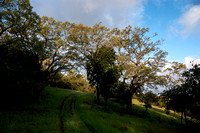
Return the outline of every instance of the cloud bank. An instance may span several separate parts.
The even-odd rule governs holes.
[[[181,14],[183,15],[179,18],[178,23],[182,25],[183,29],[182,28],[181,32],[184,37],[186,37],[192,32],[196,32],[200,33],[199,31],[200,29],[200,5],[197,5],[190,8],[190,9],[183,14]]]
[[[105,25],[109,27],[121,27],[121,28],[128,25],[138,25],[141,23],[143,16],[144,9],[143,2],[145,0],[58,0],[37,0],[39,1],[30,0],[31,4],[33,5],[34,9],[39,15],[44,16],[49,16],[53,17],[57,20],[74,22],[78,23],[82,23],[89,26],[93,25],[99,22],[103,22],[103,25]]]
[[[180,35],[185,39],[189,37],[190,36],[200,37],[199,35],[200,33],[200,3],[199,5],[195,5],[191,6],[187,5],[186,8],[187,6],[191,7],[189,8],[176,20],[174,25],[170,26],[170,32],[171,30],[174,34],[178,34]],[[180,28],[177,28],[178,27]]]
[[[184,61],[184,65],[185,64],[188,69],[189,67],[189,69],[193,67],[192,65],[199,64],[200,64],[200,59],[195,59],[191,57],[185,57]]]

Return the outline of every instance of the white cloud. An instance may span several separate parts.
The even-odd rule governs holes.
[[[192,65],[199,64],[200,64],[200,59],[195,59],[191,57],[187,56],[189,57],[185,57],[184,61],[184,65],[185,64],[188,69],[189,67],[189,69],[193,67]]]
[[[74,22],[78,23],[82,23],[90,26],[101,21],[104,25],[111,27],[121,27],[121,28],[130,24],[131,25],[139,24],[141,21],[143,17],[144,7],[143,2],[146,0],[42,0],[35,2],[34,0],[30,0],[34,8],[34,9],[39,15],[44,16],[49,16],[53,17],[58,20]]]
[[[185,39],[190,36],[192,36],[190,35],[197,37],[195,36],[199,37],[200,31],[199,33],[200,29],[200,5],[195,5],[191,6],[191,5],[189,6],[190,8],[186,5],[185,7],[187,7],[186,9],[187,9],[174,23],[174,24],[169,27],[169,31],[173,32],[176,35],[180,35]]]
[[[179,18],[178,23],[182,25],[183,27],[183,28],[181,32],[184,37],[186,37],[192,32],[195,30],[195,31],[200,30],[200,5],[197,5],[192,7]]]

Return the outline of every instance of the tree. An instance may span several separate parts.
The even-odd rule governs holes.
[[[158,102],[158,98],[157,95],[150,91],[144,94],[140,94],[139,97],[139,99],[142,103],[143,101],[145,105],[144,105],[146,109],[145,110],[145,114],[147,112],[148,108],[152,108],[152,104]]]
[[[115,82],[116,84],[119,78],[119,75],[117,66],[115,64],[116,59],[116,55],[114,49],[111,47],[106,47],[104,46],[99,49],[99,53],[97,55],[97,60],[96,58],[98,68],[98,72],[100,77],[100,91],[103,97],[104,97],[105,103],[105,107],[106,109],[108,97],[112,96],[112,89],[114,89]]]
[[[190,109],[191,116],[199,120],[200,120],[200,113],[199,115],[200,107],[200,103],[199,105],[200,101],[200,64],[193,65],[193,68],[189,69],[189,70],[184,72],[183,75],[184,75],[186,79],[184,84],[183,85],[184,88],[188,88],[186,90],[188,94],[191,98]]]
[[[56,74],[49,84],[52,86],[62,88],[75,90],[79,91],[83,91],[88,92],[92,90],[93,88],[90,87],[89,82],[88,82],[86,77],[82,76],[76,69],[71,69],[71,70],[67,72],[64,74],[60,73],[60,72]]]
[[[107,101],[109,97],[113,97],[113,92],[115,89],[115,87],[119,79],[119,73],[117,67],[118,66],[113,66],[109,68],[106,68],[106,71],[104,71],[104,76],[102,81],[100,90],[103,97],[104,97],[105,103],[105,110],[107,106]]]
[[[161,95],[165,97],[163,98],[167,100],[167,108],[166,108],[167,110],[171,109],[177,112],[181,112],[181,124],[182,122],[183,114],[185,117],[185,121],[187,124],[187,120],[186,113],[187,112],[189,108],[190,102],[191,101],[190,98],[185,89],[183,86],[177,85],[178,86],[173,86],[170,90],[166,91]]]
[[[59,72],[63,71],[67,71],[73,68],[74,68],[75,64],[74,63],[78,55],[74,49],[70,44],[68,37],[70,35],[69,32],[71,30],[72,24],[68,22],[63,22],[54,20],[53,18],[48,18],[50,17],[43,16],[41,19],[41,25],[42,29],[39,35],[40,36],[40,40],[42,44],[42,48],[43,46],[40,56],[41,62],[40,60],[42,67],[43,65],[43,70],[47,72],[50,80]]]
[[[200,105],[199,107],[200,98],[199,100],[200,93],[199,89],[200,87],[199,82],[200,84],[200,69],[198,65],[194,65],[194,67],[182,73],[185,78],[185,80],[182,84],[173,86],[162,94],[167,101],[167,109],[172,109],[178,112],[181,112],[181,122],[182,124],[183,114],[185,118],[185,122],[187,125],[187,116],[189,115],[198,119],[200,118],[199,115]]]
[[[94,57],[89,58],[91,59],[87,62],[87,75],[89,82],[96,86],[97,92],[97,98],[98,104],[100,101],[99,97],[100,91],[103,96],[105,100],[106,103],[105,108],[107,105],[107,101],[109,94],[110,92],[111,94],[111,88],[113,88],[114,82],[115,84],[118,80],[118,71],[116,65],[115,67],[115,62],[116,58],[115,51],[110,47],[103,46],[100,48],[94,53]]]
[[[5,86],[1,88],[1,98],[9,99],[6,102],[10,101],[10,103],[15,103],[20,100],[20,102],[25,101],[31,98],[39,96],[41,91],[42,91],[44,78],[43,72],[39,63],[40,59],[38,55],[39,47],[40,47],[39,42],[37,35],[40,31],[40,19],[38,15],[34,12],[32,10],[29,0],[4,0],[0,2],[0,63],[0,78],[1,86]],[[0,100],[4,101],[5,99]]]
[[[113,39],[115,43],[116,51],[117,49],[118,58],[117,62],[121,72],[121,77],[129,86],[126,90],[126,98],[127,112],[131,113],[132,111],[132,98],[133,94],[137,92],[142,90],[142,88],[147,87],[151,87],[157,84],[162,84],[164,80],[164,78],[158,75],[158,72],[161,72],[162,69],[165,65],[167,52],[160,50],[159,45],[163,42],[159,40],[155,42],[150,41],[156,34],[152,37],[144,36],[149,32],[149,28],[141,28],[137,27],[133,29],[131,28],[133,27],[129,26],[122,30],[114,29],[113,28],[112,32],[114,35]]]
[[[40,19],[38,15],[34,12],[32,11],[32,7],[30,4],[29,0],[3,0],[0,4],[0,45],[14,45],[19,48],[19,47],[27,50],[31,50],[36,52],[38,49],[38,43],[36,42],[37,38],[37,33],[41,32],[40,31]]]
[[[36,55],[29,51],[23,51],[16,49],[7,49],[0,47],[0,77],[0,83],[2,87],[1,86],[0,101],[2,106],[3,104],[3,107],[22,103],[31,100],[39,98],[42,92],[43,88],[45,84],[45,76],[43,72],[39,63],[39,59]]]
[[[95,80],[97,80],[97,75],[92,75],[97,72],[91,72],[94,71],[98,71],[98,70],[97,66],[93,66],[96,64],[96,56],[99,52],[99,49],[103,46],[110,46],[111,43],[109,39],[109,34],[110,36],[109,29],[106,27],[101,25],[101,23],[97,23],[99,24],[96,24],[92,27],[85,26],[82,24],[77,24],[79,25],[73,24],[73,28],[70,30],[70,34],[69,39],[71,43],[69,44],[73,44],[74,48],[78,54],[79,56],[79,57],[77,61],[79,65],[79,67],[81,67],[86,70],[87,70],[88,79],[93,82],[90,82],[95,85],[97,90],[97,101],[100,102],[99,96],[100,94],[100,87]]]

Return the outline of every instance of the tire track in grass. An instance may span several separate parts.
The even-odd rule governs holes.
[[[85,125],[91,133],[97,133],[94,128],[85,121],[86,120],[81,119]]]
[[[92,133],[96,133],[95,129],[87,122],[82,118],[80,117],[78,113],[75,113],[75,110],[78,109],[79,109],[77,103],[77,98],[78,98],[80,94],[74,93],[73,93],[69,95],[64,98],[61,103],[59,107],[59,117],[60,123],[59,121],[60,125],[59,123],[60,129],[60,133],[65,133],[66,124],[65,126],[64,123],[66,121],[65,118],[71,118],[75,119],[77,118],[81,121],[82,121],[83,124],[88,131]],[[71,128],[70,126],[69,128]]]
[[[60,124],[59,122],[60,129],[60,133],[64,133],[64,125],[63,114],[64,116],[63,112],[65,101],[70,97],[68,96],[66,97],[65,97],[61,103],[61,104],[59,108],[59,116]]]
[[[67,114],[65,106],[67,100],[68,102],[70,98],[76,94],[73,94],[75,93],[71,94],[65,97],[62,101],[59,107],[59,121],[60,133],[65,133],[64,128],[64,119],[66,112]],[[68,107],[71,115],[73,115],[72,106],[72,102],[71,102],[73,99],[69,102],[71,103],[69,105],[71,106]]]
[[[89,124],[86,120],[81,117],[80,118],[84,124],[91,133],[98,133],[98,131],[96,131],[94,127]]]

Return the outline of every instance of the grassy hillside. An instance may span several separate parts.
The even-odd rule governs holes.
[[[94,95],[75,91],[56,88],[47,87],[43,98],[35,104],[19,106],[12,109],[0,111],[0,133],[8,133],[12,132],[19,133],[77,133],[81,132],[86,133],[92,132],[93,133],[109,133],[128,132],[132,133],[137,132],[137,133],[150,132],[150,133],[155,132],[162,133],[182,132],[183,130],[176,120],[171,116],[167,115],[161,110],[156,108],[149,110],[147,114],[144,114],[144,108],[139,102],[135,101],[136,105],[133,105],[134,115],[129,115],[124,112],[125,106],[109,101],[109,106],[107,110],[102,106],[95,104],[95,99]]]

